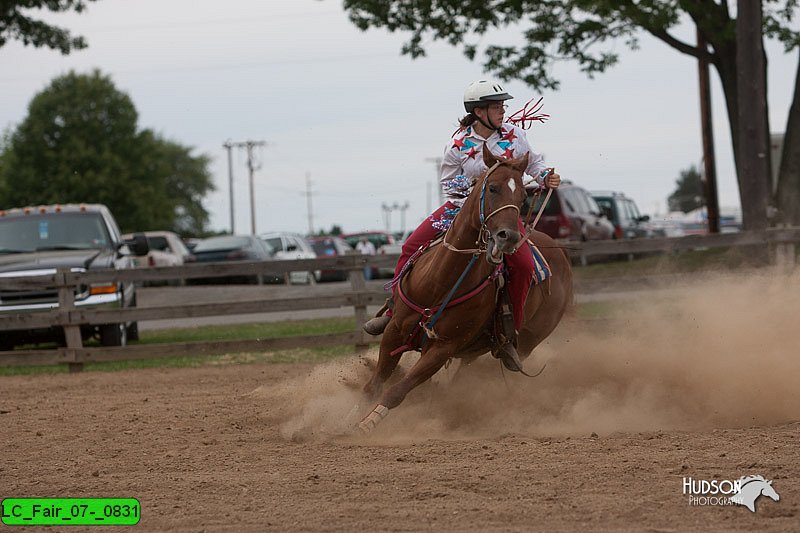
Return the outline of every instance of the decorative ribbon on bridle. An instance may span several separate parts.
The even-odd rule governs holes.
[[[533,122],[537,121],[543,123],[550,118],[550,114],[536,114],[542,109],[543,105],[542,103],[543,97],[540,97],[529,109],[529,106],[534,99],[529,100],[522,109],[519,110],[507,118],[506,121],[527,130],[532,126]]]

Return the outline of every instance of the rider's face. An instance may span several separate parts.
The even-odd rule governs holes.
[[[493,124],[500,124],[503,120],[507,106],[502,102],[496,102],[485,107],[477,108],[476,111],[479,117],[486,121],[488,121]]]

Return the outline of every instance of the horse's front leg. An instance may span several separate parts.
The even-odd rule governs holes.
[[[389,410],[399,405],[410,391],[433,376],[453,354],[453,348],[447,345],[434,343],[424,350],[420,358],[417,362],[401,380],[386,390],[375,407],[359,424],[359,428],[366,433],[372,430],[381,420],[387,416]]]

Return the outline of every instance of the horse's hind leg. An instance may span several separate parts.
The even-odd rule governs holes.
[[[418,361],[400,381],[392,386],[383,393],[378,404],[359,424],[359,428],[365,432],[369,432],[387,415],[389,410],[399,405],[411,390],[432,377],[442,367],[449,357],[449,351],[437,346],[424,352]]]

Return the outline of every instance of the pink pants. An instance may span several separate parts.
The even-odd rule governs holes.
[[[534,260],[529,246],[523,244],[514,254],[505,256],[505,261],[508,272],[508,292],[513,308],[515,328],[519,331],[524,315],[524,307],[531,284],[534,278]],[[433,221],[439,220],[443,217],[445,209],[454,209],[454,205],[447,202],[423,221],[406,240],[402,247],[402,251],[395,270],[396,277],[411,255],[421,246],[432,240],[441,230],[433,226]],[[525,233],[524,223],[518,219],[518,227],[521,234]]]

